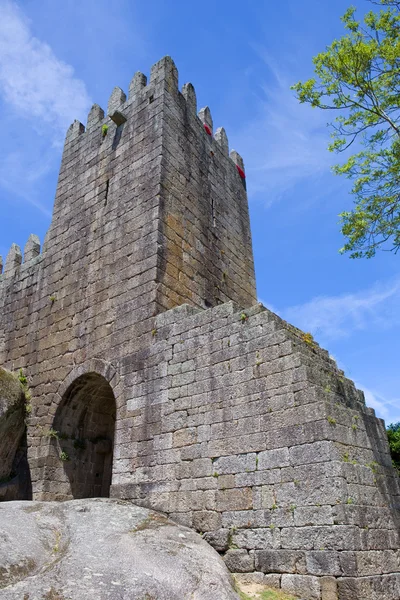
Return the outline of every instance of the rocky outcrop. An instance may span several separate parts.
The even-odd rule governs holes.
[[[20,484],[18,474],[19,467],[23,464],[25,425],[25,395],[23,387],[17,377],[12,373],[4,369],[0,368],[0,500],[4,500],[20,498]]]
[[[129,501],[102,499],[87,499],[63,502],[8,502],[0,505],[0,600],[30,600],[143,600],[238,600],[231,577],[219,555],[195,532],[172,522],[163,515],[134,505]]]

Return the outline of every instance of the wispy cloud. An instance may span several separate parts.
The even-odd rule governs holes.
[[[46,175],[53,165],[53,159],[54,151],[48,149],[41,152],[39,159],[36,152],[26,152],[28,145],[22,150],[12,150],[0,159],[0,185],[5,191],[23,201],[27,202],[36,208],[47,217],[51,217],[51,212],[49,207],[41,201],[37,199],[34,191],[36,182]]]
[[[306,303],[281,310],[267,302],[260,300],[266,307],[298,327],[315,335],[319,342],[349,337],[357,330],[380,328],[392,328],[400,326],[400,316],[397,311],[400,301],[400,279],[389,282],[378,284],[362,292],[329,297],[317,297]],[[356,380],[355,386],[364,392],[366,405],[375,409],[377,416],[385,420],[386,424],[400,422],[400,397],[388,397],[377,390],[367,386]],[[351,376],[348,366],[335,356],[331,355],[339,367]]]
[[[29,23],[17,5],[9,0],[0,0],[0,92],[4,99],[19,114],[34,121],[39,120],[50,125],[54,130],[54,135],[64,134],[66,128],[76,117],[84,117],[90,105],[90,100],[83,82],[75,77],[73,68],[57,58],[49,46],[31,34]]]
[[[256,72],[259,81],[264,71],[264,82],[259,86],[257,101],[258,109],[254,117],[236,137],[235,142],[246,159],[247,169],[249,176],[249,196],[262,192],[267,198],[267,205],[278,200],[298,183],[307,181],[308,185],[319,183],[322,176],[329,173],[332,162],[332,157],[327,150],[329,135],[326,126],[327,117],[320,111],[315,110],[306,105],[300,105],[290,87],[296,79],[296,74],[282,66],[282,59],[279,66],[263,48],[254,48],[264,65],[263,71]]]
[[[50,171],[54,169],[59,159],[57,149],[61,148],[67,127],[76,118],[85,119],[91,103],[84,83],[75,76],[73,68],[57,58],[50,46],[32,35],[29,22],[17,4],[9,0],[0,0],[0,99],[1,115],[0,126],[3,133],[0,143],[0,186],[10,202],[27,202],[34,206],[46,217],[50,217],[50,198],[47,203],[40,197],[40,185]]]
[[[397,278],[388,282],[379,282],[370,288],[356,293],[343,294],[336,296],[317,296],[304,304],[292,306],[281,310],[280,315],[300,328],[325,339],[334,339],[346,337],[356,330],[377,327],[386,328],[400,325],[400,316],[398,310],[400,299],[400,279]]]

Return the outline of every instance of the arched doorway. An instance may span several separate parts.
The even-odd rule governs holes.
[[[112,471],[112,460],[116,412],[116,406],[114,394],[110,385],[104,377],[94,372],[90,372],[80,376],[69,385],[56,412],[51,433],[53,444],[57,446],[57,454],[68,480],[70,489],[69,498],[108,497],[111,483]]]

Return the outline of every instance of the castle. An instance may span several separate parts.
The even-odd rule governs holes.
[[[244,167],[240,154],[229,152],[225,129],[214,130],[208,107],[197,114],[195,89],[188,83],[179,91],[177,69],[167,56],[153,66],[148,84],[145,75],[136,72],[127,95],[118,87],[111,94],[107,114],[96,104],[92,107],[85,127],[76,120],[67,131],[51,225],[41,251],[38,237],[30,236],[23,253],[13,244],[0,277],[0,365],[11,370],[24,369],[32,395],[32,409],[27,426],[27,451],[33,499],[49,500],[104,496],[128,499],[161,512],[201,533],[224,557],[231,572],[263,572],[284,589],[317,600],[394,600],[400,598],[399,480],[392,467],[384,424],[365,403],[363,395],[314,340],[257,303]]]

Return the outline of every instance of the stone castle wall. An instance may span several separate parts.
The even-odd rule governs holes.
[[[68,129],[51,225],[41,255],[38,240],[32,235],[22,257],[18,247],[13,246],[0,279],[0,365],[10,369],[24,369],[32,395],[32,410],[28,427],[28,453],[34,498],[46,500],[110,494],[161,510],[201,532],[223,554],[232,571],[266,573],[288,590],[320,600],[393,600],[400,597],[398,535],[399,483],[391,464],[384,425],[365,404],[363,396],[312,339],[257,304],[243,161],[235,151],[228,155],[228,141],[223,128],[215,132],[208,108],[197,114],[194,88],[188,83],[179,93],[177,69],[170,58],[164,58],[152,68],[149,84],[141,73],[132,78],[128,99],[118,87],[111,94],[107,117],[96,104],[90,112],[86,129],[77,121]]]
[[[168,57],[153,66],[148,86],[144,74],[137,73],[131,82],[128,99],[120,88],[115,88],[110,98],[107,117],[98,105],[91,107],[86,128],[76,120],[67,133],[60,171],[52,221],[41,253],[38,238],[31,236],[22,258],[19,248],[14,245],[9,253],[0,282],[0,364],[9,369],[24,369],[28,372],[35,410],[31,420],[31,464],[34,490],[43,483],[42,469],[47,459],[47,445],[36,432],[51,429],[57,402],[54,395],[74,368],[94,358],[114,363],[146,344],[155,314],[186,301],[198,306],[211,306],[230,299],[245,304],[254,303],[256,295],[246,192],[235,163],[242,161],[236,153],[230,159],[226,150],[227,139],[222,129],[214,139],[205,129],[202,120],[211,118],[208,109],[196,115],[194,88],[189,84],[179,93],[176,67]],[[186,155],[186,170],[180,173],[172,168],[175,153],[178,167]],[[111,119],[127,119],[118,125]],[[212,200],[208,192],[213,189]]]
[[[195,313],[187,306],[158,315],[152,346],[142,350],[121,365],[121,373],[132,386],[125,419],[118,425],[112,494],[167,512],[176,520],[206,534],[205,538],[224,554],[231,571],[272,573],[288,591],[316,599],[396,598],[399,590],[399,544],[397,511],[400,505],[400,484],[391,464],[384,424],[365,404],[363,397],[323,349],[259,304],[245,311],[231,304]]]

